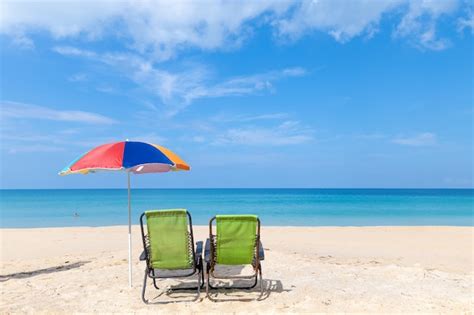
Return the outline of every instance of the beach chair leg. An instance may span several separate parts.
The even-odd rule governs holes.
[[[262,297],[263,295],[263,283],[262,272],[262,268],[260,264],[259,266],[259,270],[258,274],[259,272],[260,284],[260,293]]]
[[[204,267],[202,261],[201,262],[201,289],[203,288],[205,284],[204,275]]]
[[[158,288],[155,276],[155,272],[153,268],[152,272],[153,276],[152,280],[153,278],[153,284],[155,288],[155,289],[159,290],[159,286]]]
[[[206,296],[209,300],[214,301],[211,297],[209,293],[210,281],[210,275],[209,264],[206,264]]]
[[[257,284],[258,280],[258,276],[256,273],[255,278],[255,280],[253,284],[254,285],[252,285],[248,287],[243,288],[241,289],[246,289],[248,290],[253,289]]]
[[[143,281],[142,296],[142,301],[147,304],[148,304],[148,300],[145,299],[145,294],[147,282],[148,273],[148,269],[145,269],[144,282]]]
[[[153,284],[155,288],[155,289],[159,290],[159,287],[157,285],[156,280],[157,279],[153,278]]]
[[[197,294],[195,301],[199,300],[200,296],[201,286],[202,288],[201,279],[202,279],[201,275],[203,272],[202,268],[200,268],[199,271],[198,277]]]
[[[200,289],[203,289],[205,284],[204,277],[204,265],[202,259],[203,258],[199,258],[198,262],[197,267],[200,272],[198,275],[199,278],[200,276]],[[198,280],[198,284],[199,286],[199,282]]]

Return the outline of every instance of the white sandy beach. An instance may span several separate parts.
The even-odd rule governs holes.
[[[193,292],[170,293],[154,290],[151,285],[147,294],[153,304],[147,305],[140,300],[144,264],[137,259],[142,249],[138,226],[134,226],[134,271],[133,289],[127,289],[127,227],[23,229],[1,229],[1,296],[0,313],[133,313],[192,313],[235,313],[326,312],[406,312],[471,313],[473,308],[473,227],[262,227],[262,238],[266,254],[263,269],[265,292],[260,301],[248,301],[247,298],[259,298],[259,291],[217,292],[214,296],[224,302],[210,302],[202,293],[199,302],[190,301],[195,297]],[[207,228],[199,226],[194,228],[197,240],[205,240]],[[174,282],[166,281],[164,287]]]

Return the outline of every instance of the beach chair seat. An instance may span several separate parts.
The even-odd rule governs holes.
[[[206,276],[206,293],[208,298],[212,300],[209,294],[210,289],[251,289],[255,287],[260,277],[260,291],[263,295],[262,267],[261,262],[264,258],[264,250],[260,238],[260,221],[258,217],[254,215],[217,215],[210,220],[209,225],[209,237],[206,241],[205,248]],[[242,285],[212,286],[210,279],[220,280],[218,279],[252,281],[247,285]],[[251,266],[249,274],[240,274],[220,273],[215,271],[222,270],[243,270],[231,267]],[[216,234],[213,233],[213,227],[214,221],[216,226]]]
[[[204,284],[203,263],[202,259],[203,241],[196,242],[196,248],[194,245],[194,240],[191,215],[184,209],[171,209],[169,210],[153,210],[144,212],[140,217],[140,222],[142,238],[144,250],[140,256],[140,260],[146,262],[145,273],[142,292],[142,299],[146,304],[148,301],[145,297],[146,286],[148,277],[152,279],[155,288],[158,290],[157,279],[180,278],[192,277],[197,274],[197,286],[189,287],[182,287],[170,288],[170,291],[185,290],[197,290],[197,300],[200,294],[200,291]],[[144,226],[144,218],[146,221],[146,232]]]

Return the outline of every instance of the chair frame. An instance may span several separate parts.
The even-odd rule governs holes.
[[[213,234],[213,223],[216,219],[215,215],[209,222],[209,237],[206,241],[205,250],[206,274],[206,296],[211,300],[213,300],[209,294],[210,289],[214,289],[216,290],[221,289],[228,290],[237,289],[250,290],[256,286],[259,278],[260,278],[260,293],[263,294],[262,268],[261,261],[264,260],[264,250],[260,238],[260,219],[257,217],[257,229],[255,249],[254,259],[252,264],[254,272],[253,274],[246,276],[228,276],[230,277],[216,276],[214,273],[214,268],[216,264],[216,256],[215,241],[216,235]],[[211,285],[210,280],[211,277],[215,279],[244,279],[255,280],[250,286],[228,286],[216,287]]]
[[[196,287],[174,288],[170,288],[169,291],[197,290],[197,296],[196,300],[199,299],[200,292],[204,285],[204,272],[202,254],[202,248],[203,242],[201,241],[196,242],[196,247],[194,247],[194,239],[192,223],[192,219],[190,214],[186,209],[186,213],[188,217],[188,230],[190,241],[190,245],[192,248],[192,252],[193,262],[191,271],[185,274],[173,276],[174,275],[160,275],[156,273],[154,268],[151,267],[151,263],[149,251],[147,244],[148,240],[148,234],[145,233],[143,218],[146,216],[144,212],[140,217],[140,223],[143,246],[144,249],[139,259],[146,262],[146,265],[142,293],[142,301],[148,305],[148,301],[145,297],[147,278],[151,278],[153,280],[153,284],[156,289],[159,289],[156,281],[157,279],[180,278],[186,278],[198,274],[198,283]]]

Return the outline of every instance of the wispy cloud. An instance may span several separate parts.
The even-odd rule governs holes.
[[[83,73],[77,73],[73,75],[71,75],[68,79],[69,81],[74,82],[82,82],[86,81],[88,77],[87,74]]]
[[[298,121],[285,121],[277,126],[268,128],[258,127],[233,128],[228,130],[223,134],[217,137],[214,143],[220,145],[227,144],[250,145],[250,146],[257,145],[280,146],[301,144],[313,140],[313,131],[311,128],[304,126]]]
[[[189,139],[193,142],[198,143],[202,143],[206,142],[206,138],[203,136],[193,136]]]
[[[95,113],[75,110],[58,110],[36,105],[15,102],[7,101],[0,101],[1,108],[0,115],[2,119],[8,118],[25,119],[36,119],[43,120],[62,121],[82,123],[93,124],[113,124],[118,122],[113,119],[103,115]]]
[[[89,132],[85,132],[84,127],[80,130],[72,129],[63,129],[51,126],[40,128],[32,124],[28,124],[28,128],[22,129],[13,125],[8,128],[1,126],[0,135],[0,143],[4,145],[2,149],[11,154],[30,153],[37,152],[41,153],[48,152],[53,152],[70,151],[79,153],[90,149],[96,146],[106,143],[110,143],[118,140],[116,136],[109,136],[101,135],[88,128]],[[80,131],[81,135],[77,136]]]
[[[349,137],[356,139],[364,141],[378,141],[383,140],[385,143],[386,141],[400,145],[411,146],[432,146],[437,144],[437,138],[436,134],[430,132],[426,132],[420,133],[414,135],[408,136],[401,134],[397,135],[393,135],[376,132],[374,133],[356,134]]]
[[[10,154],[49,153],[65,151],[77,152],[84,151],[100,144],[114,141],[117,138],[104,136],[103,133],[107,130],[115,126],[108,120],[104,121],[102,116],[95,116],[91,119],[90,115],[83,115],[81,111],[74,120],[67,115],[73,115],[78,111],[68,111],[64,112],[33,105],[29,105],[2,101],[0,104],[0,151]],[[51,123],[56,121],[59,123]]]
[[[266,90],[271,90],[273,87],[272,82],[288,77],[298,77],[306,74],[306,69],[299,67],[295,67],[291,68],[286,68],[281,70],[277,70],[245,76],[239,76],[225,80],[221,83],[208,86],[204,91],[194,91],[195,96],[191,95],[191,97],[210,97],[231,96],[238,96],[252,94],[259,91]]]
[[[218,80],[210,69],[202,65],[191,65],[180,71],[170,72],[135,54],[109,53],[99,54],[95,52],[67,46],[59,46],[52,49],[62,55],[83,57],[109,65],[160,99],[164,104],[169,106],[168,113],[173,115],[189,105],[196,100],[203,98],[214,98],[234,96],[243,96],[257,94],[265,92],[271,92],[275,90],[274,83],[285,78],[304,76],[307,72],[303,67],[292,67],[255,74],[231,77]]]
[[[458,19],[458,31],[462,32],[466,29],[470,30],[472,35],[473,33],[474,35],[474,5],[466,10],[466,16]]]
[[[210,70],[202,66],[195,66],[185,70],[186,71],[172,73],[155,67],[146,67],[140,66],[132,71],[132,79],[160,98],[163,103],[170,106],[169,113],[174,114],[180,110],[188,106],[198,99],[207,98],[217,98],[235,96],[242,96],[253,95],[266,92],[271,92],[275,90],[274,83],[282,78],[301,76],[306,73],[304,69],[298,67],[279,70],[275,70],[263,73],[235,77],[225,78],[218,81],[212,74]]]
[[[437,50],[442,50],[446,48],[450,45],[450,41],[445,38],[440,38],[437,34],[436,23],[441,16],[449,14],[458,8],[458,2],[454,0],[438,0],[436,1],[412,1],[408,3],[408,10],[401,20],[394,33],[395,37],[409,38],[414,45],[424,49]]]
[[[42,144],[30,144],[28,145],[16,144],[8,147],[8,154],[26,153],[47,152],[59,152],[64,151],[64,148],[52,145]]]
[[[437,138],[435,134],[430,132],[426,132],[424,133],[420,133],[416,135],[407,137],[397,137],[392,140],[392,142],[397,144],[411,146],[432,146],[437,144]]]
[[[148,133],[140,135],[136,135],[130,138],[129,140],[134,141],[141,141],[156,144],[163,144],[167,142],[167,138],[158,134],[154,132],[150,132],[152,133]]]
[[[231,115],[222,113],[216,115],[211,118],[212,121],[217,122],[246,122],[261,121],[280,120],[288,118],[289,115],[286,113],[272,113],[252,115]]]
[[[33,50],[35,47],[34,41],[23,33],[17,33],[13,32],[12,37],[12,43],[17,47],[21,49],[28,50]]]
[[[376,140],[383,139],[387,137],[387,135],[380,133],[367,133],[363,134],[358,134],[354,135],[354,138],[364,140]]]
[[[75,56],[91,58],[94,58],[98,56],[95,52],[74,47],[70,46],[56,46],[52,49],[56,52],[63,55]]]

